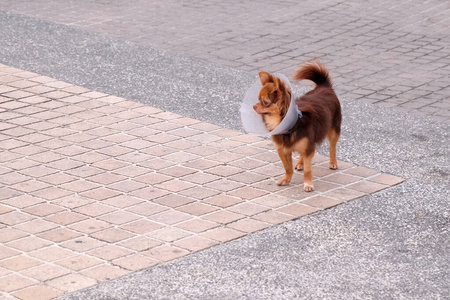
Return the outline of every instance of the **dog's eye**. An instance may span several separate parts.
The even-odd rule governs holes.
[[[270,102],[266,100],[263,101],[264,106],[268,107],[270,104]]]

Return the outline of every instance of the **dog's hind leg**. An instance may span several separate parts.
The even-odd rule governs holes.
[[[300,156],[295,166],[295,170],[299,170],[299,171],[303,170],[303,159],[301,155]]]
[[[338,167],[336,156],[336,145],[338,141],[340,135],[334,129],[330,129],[327,134],[330,146],[330,161],[329,168],[334,170],[339,168]]]

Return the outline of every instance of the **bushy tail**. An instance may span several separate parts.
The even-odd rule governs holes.
[[[305,80],[305,79],[313,81],[317,86],[332,87],[332,84],[327,70],[318,59],[305,63],[293,74],[293,79],[298,80]]]

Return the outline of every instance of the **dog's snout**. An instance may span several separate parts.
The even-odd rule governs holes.
[[[254,110],[257,111],[257,105],[256,103],[253,107]]]

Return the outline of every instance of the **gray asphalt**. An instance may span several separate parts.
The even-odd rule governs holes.
[[[406,182],[384,191],[296,220],[245,237],[189,256],[61,297],[61,299],[355,299],[450,299],[450,213],[449,196],[450,176],[449,125],[348,99],[341,99],[344,117],[342,137],[338,145],[338,159],[375,169],[405,178]],[[241,129],[238,110],[243,94],[257,75],[172,54],[31,18],[7,13],[0,13],[0,63],[35,72],[98,91],[116,95],[233,129]],[[326,153],[328,148],[324,145],[319,152]]]

